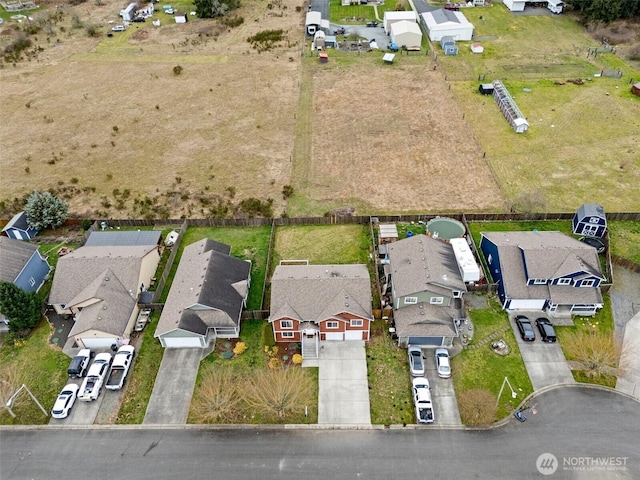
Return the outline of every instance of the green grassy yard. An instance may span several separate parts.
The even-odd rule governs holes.
[[[610,221],[608,224],[611,246],[611,253],[635,262],[640,264],[640,222],[636,221]]]

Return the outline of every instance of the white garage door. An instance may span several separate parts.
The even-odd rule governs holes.
[[[113,344],[117,344],[118,340],[117,338],[97,337],[99,338],[80,338],[85,347],[91,349],[99,349],[110,348]]]
[[[541,299],[512,299],[509,305],[508,310],[542,310],[544,307],[546,301]]]
[[[345,333],[345,340],[361,340],[363,339],[363,335],[362,331],[357,331],[347,330]]]
[[[163,342],[165,347],[170,348],[200,348],[204,345],[202,345],[201,337],[163,337]]]
[[[325,337],[327,341],[342,341],[344,337],[343,333],[341,332],[336,332],[334,333],[326,333],[326,337]]]

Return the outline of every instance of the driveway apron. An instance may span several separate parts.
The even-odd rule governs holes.
[[[543,316],[538,312],[517,312],[527,316],[531,322],[536,334],[536,340],[532,342],[526,342],[521,339],[520,334],[515,324],[515,315],[511,315],[510,321],[526,368],[535,391],[544,387],[556,384],[565,383],[574,383],[575,381],[563,353],[559,343],[546,343],[541,341],[539,333],[535,324],[535,318]]]
[[[425,364],[426,368],[425,373],[430,383],[432,399],[434,410],[434,425],[462,425],[454,389],[452,378],[444,379],[437,376],[436,365],[434,354],[434,349],[424,349],[422,354],[426,354]]]
[[[143,422],[145,424],[186,424],[200,361],[202,357],[202,350],[197,348],[166,348],[163,356]]]
[[[319,379],[318,424],[371,424],[365,347],[363,341],[346,341],[344,342],[322,342],[319,357]]]

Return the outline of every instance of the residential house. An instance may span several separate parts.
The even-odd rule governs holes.
[[[33,228],[28,224],[28,220],[26,212],[22,211],[12,217],[12,218],[3,229],[2,232],[6,234],[10,238],[20,240],[28,240],[33,238],[38,234],[38,229]]]
[[[387,245],[391,274],[393,317],[399,345],[405,347],[409,345],[432,346],[451,346],[454,338],[458,336],[458,326],[465,318],[462,298],[467,289],[461,275],[453,248],[450,243],[420,234]]]
[[[151,283],[155,275],[160,256],[160,250],[155,240],[147,240],[137,232],[92,232],[87,242],[89,246],[85,245],[60,258],[57,265],[48,303],[60,314],[73,315],[74,323],[69,335],[77,344],[87,348],[107,348],[114,344],[120,344],[129,338],[137,316],[138,310],[136,299],[138,291],[144,291]],[[117,233],[112,238],[113,245],[105,245],[102,239],[112,233]],[[135,236],[139,237],[139,244],[126,244]]]
[[[480,245],[493,280],[497,284],[499,296],[504,310],[523,310],[546,311],[553,315],[593,315],[604,305],[599,285],[605,278],[601,271],[598,255],[594,248],[560,232],[550,231],[527,231],[525,232],[482,232]]]
[[[353,264],[345,265],[285,265],[281,264],[276,267],[271,280],[271,314],[268,321],[272,324],[276,342],[302,342],[302,354],[304,358],[317,358],[319,341],[368,341],[370,336],[370,324],[373,320],[372,309],[371,282],[366,265]]]
[[[578,208],[572,222],[574,235],[578,235],[601,238],[605,236],[607,228],[606,216],[602,206],[592,203],[587,203]]]
[[[236,338],[240,336],[241,314],[246,305],[251,279],[251,262],[230,256],[231,246],[209,239],[204,239],[185,247],[154,335],[164,347],[191,347],[202,348],[217,337],[226,338]]]
[[[23,241],[0,237],[0,281],[12,283],[23,290],[29,292],[38,291],[49,275],[51,268],[47,261],[39,252],[37,246]],[[0,327],[6,327],[9,320],[0,311]]]

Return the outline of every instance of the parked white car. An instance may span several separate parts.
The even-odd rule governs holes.
[[[438,377],[443,378],[450,378],[451,374],[450,357],[447,349],[443,348],[436,348],[435,353],[436,369]]]
[[[78,395],[78,399],[85,401],[92,401],[97,399],[100,393],[102,387],[112,359],[112,355],[108,353],[99,353],[95,358],[80,388]]]
[[[58,396],[50,414],[53,418],[62,419],[67,417],[75,402],[79,389],[78,385],[71,383],[66,385]]]
[[[117,32],[122,32],[126,29],[124,25],[117,25],[113,27],[112,26],[112,31]]]

